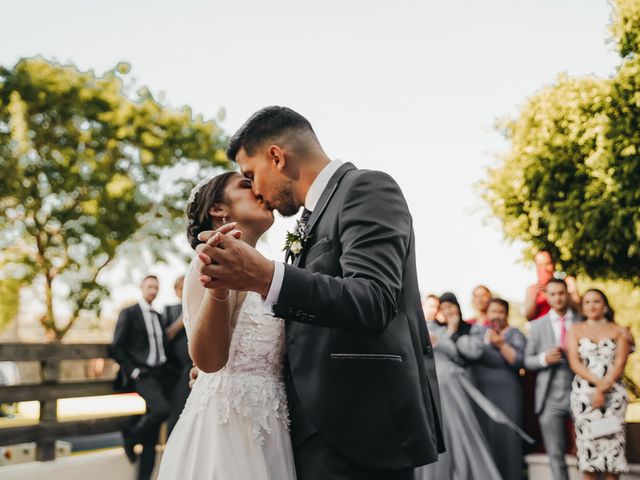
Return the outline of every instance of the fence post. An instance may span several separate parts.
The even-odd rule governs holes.
[[[57,384],[60,377],[60,360],[41,360],[41,366],[42,384]],[[39,401],[40,407],[40,416],[39,420],[41,425],[51,425],[57,422],[57,399]],[[54,460],[56,455],[55,448],[55,438],[51,439],[46,439],[37,443],[37,461],[47,461]]]

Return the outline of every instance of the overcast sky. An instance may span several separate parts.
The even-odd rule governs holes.
[[[610,8],[605,0],[379,1],[330,0],[318,1],[153,1],[21,0],[3,4],[0,64],[13,65],[20,57],[38,55],[102,73],[122,60],[130,63],[137,82],[163,94],[172,106],[190,105],[194,111],[212,117],[223,107],[227,115],[222,127],[232,134],[253,111],[270,104],[287,105],[308,117],[329,155],[365,168],[383,170],[394,176],[402,187],[414,217],[420,285],[423,292],[455,291],[468,306],[472,287],[481,282],[508,298],[521,301],[526,285],[535,280],[533,266],[520,264],[521,246],[505,244],[498,224],[484,224],[487,211],[474,188],[505,143],[492,127],[496,119],[516,112],[527,97],[565,71],[572,75],[611,75],[618,61],[611,44],[607,43]],[[136,286],[126,284],[143,272],[112,272],[114,306],[137,296]],[[280,258],[285,231],[292,223],[278,219],[263,250],[273,258]],[[155,268],[163,283],[159,304],[172,301],[172,283],[181,266]]]

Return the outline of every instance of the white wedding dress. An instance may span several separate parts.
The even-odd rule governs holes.
[[[282,374],[284,347],[284,326],[282,320],[263,314],[260,294],[249,292],[240,308],[232,335],[228,363],[221,371],[208,374],[200,372],[187,401],[184,410],[167,443],[159,470],[158,480],[292,480],[296,478],[288,427],[288,410]],[[194,258],[185,280],[183,299],[183,317],[188,338],[205,291],[199,282]]]

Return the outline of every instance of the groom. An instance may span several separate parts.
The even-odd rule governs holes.
[[[269,261],[253,248],[223,231],[206,234],[204,251],[214,262],[201,268],[201,274],[211,277],[208,288],[224,287],[261,293],[267,311],[286,320],[286,344],[285,375],[291,420],[291,432],[298,479],[303,480],[340,479],[412,479],[414,467],[437,461],[438,453],[444,451],[438,389],[433,353],[422,311],[416,273],[415,248],[412,219],[401,190],[392,178],[381,172],[359,170],[351,164],[328,159],[307,119],[286,107],[267,107],[254,114],[231,139],[227,155],[252,182],[254,193],[270,207],[289,217],[304,206],[299,233],[290,239],[289,264]]]

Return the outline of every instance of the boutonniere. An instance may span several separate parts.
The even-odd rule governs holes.
[[[306,222],[298,220],[294,229],[292,232],[287,232],[285,245],[283,251],[290,252],[292,253],[294,257],[300,254],[306,242],[308,241],[309,237],[306,232]]]

